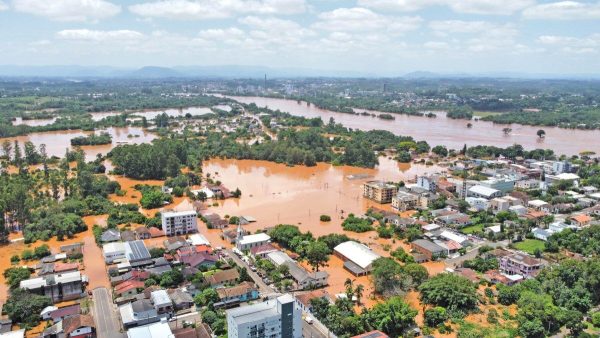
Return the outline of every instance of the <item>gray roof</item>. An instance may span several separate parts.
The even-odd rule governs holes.
[[[146,260],[151,259],[151,256],[143,241],[141,240],[134,241],[130,241],[126,243],[126,251],[127,257],[129,261],[135,261]]]
[[[121,235],[118,229],[109,229],[105,231],[104,231],[101,236],[101,241],[104,242],[109,242],[118,241],[121,239]]]
[[[428,251],[433,253],[445,251],[445,249],[438,245],[428,240],[420,239],[416,239],[418,240],[413,241],[414,244],[427,250]]]

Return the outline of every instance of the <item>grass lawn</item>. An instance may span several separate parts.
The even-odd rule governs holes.
[[[474,234],[474,233],[483,231],[484,226],[481,224],[475,224],[477,225],[473,225],[462,228],[460,231],[461,232],[465,234]]]
[[[535,249],[539,249],[543,251],[545,246],[543,241],[535,239],[527,239],[521,242],[514,243],[514,247],[519,250],[532,254],[537,250]]]

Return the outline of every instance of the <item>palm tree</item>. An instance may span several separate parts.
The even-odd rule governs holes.
[[[346,295],[351,302],[354,294],[353,285],[353,281],[349,278],[347,278],[344,283],[344,285],[346,289]]]
[[[354,294],[357,300],[357,304],[361,305],[361,299],[363,295],[364,287],[362,284],[357,285],[357,286],[354,291]]]
[[[472,123],[468,123],[467,126],[467,128],[472,128],[473,124]]]

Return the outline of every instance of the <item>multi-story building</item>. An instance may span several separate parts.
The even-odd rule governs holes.
[[[229,310],[226,311],[228,328],[228,337],[231,338],[302,338],[302,328],[301,309],[290,294],[286,294],[279,297],[259,303]]]
[[[87,277],[82,275],[79,271],[50,275],[24,280],[20,282],[20,288],[25,289],[31,292],[51,298],[53,302],[58,302],[80,298],[84,289],[84,286],[87,281]]]
[[[399,211],[403,211],[410,210],[416,208],[419,204],[419,195],[411,193],[401,190],[399,190],[392,198],[392,208],[393,208]]]
[[[535,277],[542,267],[542,263],[540,260],[525,254],[518,253],[514,253],[499,257],[499,267],[500,271],[510,275],[521,275],[526,278],[530,278]]]
[[[398,187],[392,184],[387,183],[382,181],[368,181],[363,186],[363,196],[379,203],[388,203],[392,202],[392,199],[397,192],[398,191]]]
[[[436,192],[437,190],[437,182],[439,178],[436,176],[418,176],[416,186],[429,191],[430,192]]]
[[[170,212],[164,212],[161,214],[162,222],[162,228],[167,236],[181,235],[190,233],[197,232],[197,215],[195,211],[191,210],[192,211]]]

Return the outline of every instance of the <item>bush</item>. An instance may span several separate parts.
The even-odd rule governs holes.
[[[592,315],[592,324],[596,327],[600,327],[600,312],[597,312]]]
[[[347,231],[351,231],[361,233],[373,230],[372,221],[368,219],[357,217],[352,213],[343,221],[342,225],[343,229]]]
[[[442,324],[448,319],[448,315],[446,309],[438,306],[427,310],[424,312],[424,316],[425,322],[429,327],[437,327],[441,324]]]
[[[331,217],[328,215],[321,215],[320,217],[320,221],[323,222],[327,222],[331,221]]]

